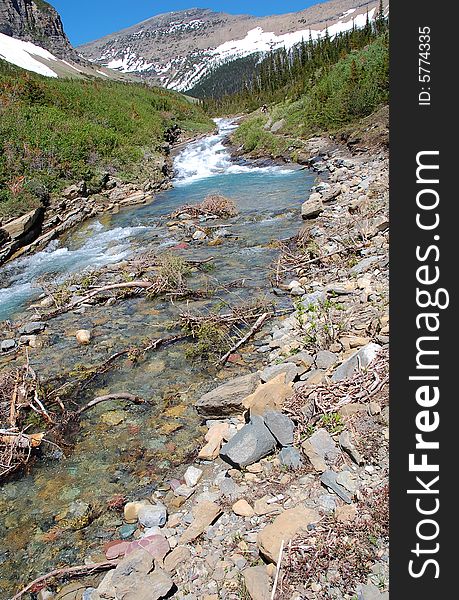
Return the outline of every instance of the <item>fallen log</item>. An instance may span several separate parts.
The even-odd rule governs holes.
[[[220,359],[217,364],[225,364],[231,354],[233,353],[245,343],[261,328],[268,318],[272,317],[274,313],[265,313],[260,316],[247,334],[242,338],[222,357]]]
[[[71,567],[67,567],[56,569],[46,574],[39,577],[33,581],[11,598],[11,600],[20,600],[26,593],[31,592],[45,582],[50,579],[58,577],[76,575],[74,576],[91,574],[96,571],[105,570],[116,568],[119,562],[118,560],[114,560],[110,561],[106,561],[87,565],[82,565]]]

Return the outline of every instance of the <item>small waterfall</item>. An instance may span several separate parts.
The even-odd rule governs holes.
[[[287,175],[294,172],[290,169],[275,165],[264,167],[251,166],[243,164],[238,164],[232,161],[230,153],[223,143],[224,138],[237,128],[232,119],[214,119],[218,128],[218,133],[191,143],[177,156],[174,162],[174,167],[176,174],[174,185],[179,186],[187,185],[195,181],[224,174],[238,174],[254,172]]]

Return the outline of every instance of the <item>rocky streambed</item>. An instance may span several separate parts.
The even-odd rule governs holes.
[[[205,167],[225,175],[200,178],[192,168],[165,198],[160,211],[168,216],[178,204],[176,196],[185,191],[187,204],[203,200],[203,192],[218,191],[237,200],[239,216],[224,223],[165,221],[163,226],[154,221],[155,243],[204,261],[211,253],[217,266],[212,271],[193,275],[200,290],[207,276],[227,286],[215,299],[193,300],[197,308],[208,311],[216,301],[229,303],[265,292],[283,314],[268,323],[232,354],[226,368],[215,370],[185,357],[181,347],[173,345],[132,365],[132,357],[82,395],[81,403],[96,394],[128,390],[151,400],[147,406],[106,405],[88,413],[69,452],[34,465],[29,475],[5,485],[2,499],[5,578],[1,582],[6,593],[55,566],[112,562],[109,571],[58,584],[46,581],[35,589],[41,598],[123,598],[242,599],[361,598],[365,600],[388,596],[387,514],[388,426],[387,362],[388,327],[387,158],[383,152],[354,156],[322,139],[310,140],[307,150],[314,171],[252,170],[250,163],[233,164],[218,139]],[[85,306],[50,320],[43,332],[32,333],[37,350],[29,349],[35,367],[50,376],[58,359],[63,371],[100,359],[146,336],[167,336],[178,309],[167,299],[132,298]],[[76,329],[90,332],[89,344],[79,345],[75,338]],[[189,147],[187,167],[204,149]],[[134,216],[143,228],[148,206]],[[301,227],[299,237],[280,246],[272,242],[294,236]],[[137,242],[141,248],[152,234],[151,228]],[[229,284],[236,280],[245,280],[235,291]],[[5,360],[18,360],[11,347]]]

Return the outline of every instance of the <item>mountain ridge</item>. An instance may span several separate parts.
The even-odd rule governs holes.
[[[246,14],[236,15],[199,8],[163,13],[78,47],[78,51],[88,59],[125,73],[133,73],[153,82],[178,91],[187,91],[194,87],[217,66],[257,52],[267,53],[271,49],[291,46],[312,34],[315,39],[328,28],[340,31],[364,24],[367,12],[374,15],[378,4],[377,0],[331,0],[312,6],[301,11],[262,17]]]

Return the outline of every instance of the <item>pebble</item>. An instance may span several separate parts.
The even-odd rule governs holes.
[[[165,506],[160,504],[155,505],[145,505],[140,508],[138,512],[138,520],[145,528],[160,527],[164,526],[166,522],[167,518],[167,510]]]
[[[189,466],[184,475],[185,482],[187,486],[191,488],[197,485],[203,474],[202,470],[193,466]]]

